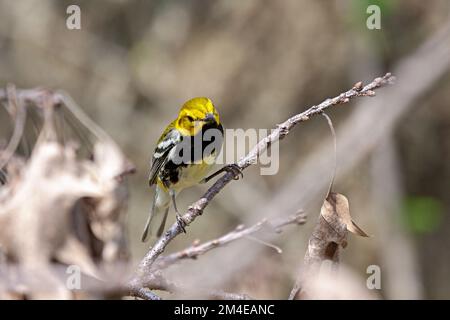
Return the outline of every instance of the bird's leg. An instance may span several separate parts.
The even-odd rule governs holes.
[[[206,183],[211,180],[211,179],[224,172],[231,172],[233,175],[234,180],[239,180],[239,175],[242,179],[243,177],[242,169],[236,164],[230,164],[223,167],[217,171],[207,177],[203,179],[202,179],[200,183]]]
[[[186,233],[185,226],[186,226],[186,222],[184,221],[177,208],[176,202],[175,197],[176,199],[176,194],[174,190],[170,189],[169,191],[176,214],[176,218],[179,228],[185,233]]]

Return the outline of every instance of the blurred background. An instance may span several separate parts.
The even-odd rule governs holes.
[[[266,1],[262,0],[164,1],[112,0],[108,1],[0,0],[0,87],[12,82],[19,88],[45,87],[65,90],[102,127],[110,134],[137,168],[137,173],[129,178],[128,236],[134,261],[139,261],[149,247],[139,241],[153,195],[147,184],[149,164],[155,143],[166,124],[173,120],[183,102],[194,96],[208,96],[214,101],[226,128],[270,128],[310,106],[349,89],[358,81],[368,81],[389,71],[397,75],[397,84],[373,98],[363,98],[329,111],[337,130],[338,160],[336,190],[348,196],[353,219],[372,237],[362,238],[350,236],[342,261],[365,282],[368,265],[380,265],[382,278],[381,289],[374,292],[384,298],[450,298],[450,75],[449,0],[389,0],[338,0],[334,1],[300,0]],[[246,293],[256,298],[287,298],[305,253],[307,240],[316,221],[333,169],[333,152],[330,133],[325,121],[318,117],[297,127],[280,145],[280,166],[277,176],[261,176],[256,165],[245,171],[245,178],[226,187],[201,217],[170,245],[169,251],[185,248],[196,239],[209,240],[230,231],[239,224],[249,225],[267,217],[289,215],[301,208],[309,215],[305,226],[287,228],[280,236],[266,238],[284,250],[282,254],[253,241],[243,239],[193,261],[184,262],[171,268],[168,273],[174,279]],[[72,3],[81,7],[81,30],[67,30],[66,9]],[[179,210],[184,210],[208,188],[203,185],[183,192],[178,199]],[[366,8],[375,3],[381,10],[381,30],[368,30]],[[3,143],[10,136],[11,122],[3,114],[0,121]]]

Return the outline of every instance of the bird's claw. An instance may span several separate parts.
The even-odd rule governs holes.
[[[243,178],[243,174],[242,169],[238,166],[240,165],[234,164],[230,164],[225,167],[224,166],[224,170],[233,174],[233,178],[234,180],[238,180],[241,178]]]

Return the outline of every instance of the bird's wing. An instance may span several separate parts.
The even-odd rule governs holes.
[[[173,147],[177,145],[181,140],[181,135],[178,130],[175,129],[171,124],[164,132],[159,140],[153,155],[151,168],[149,175],[149,186],[153,185],[156,181],[157,175],[159,171],[167,160],[169,154]]]

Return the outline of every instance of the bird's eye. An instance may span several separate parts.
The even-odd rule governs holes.
[[[194,121],[193,117],[189,116],[187,116],[187,118],[190,122],[194,122]]]

